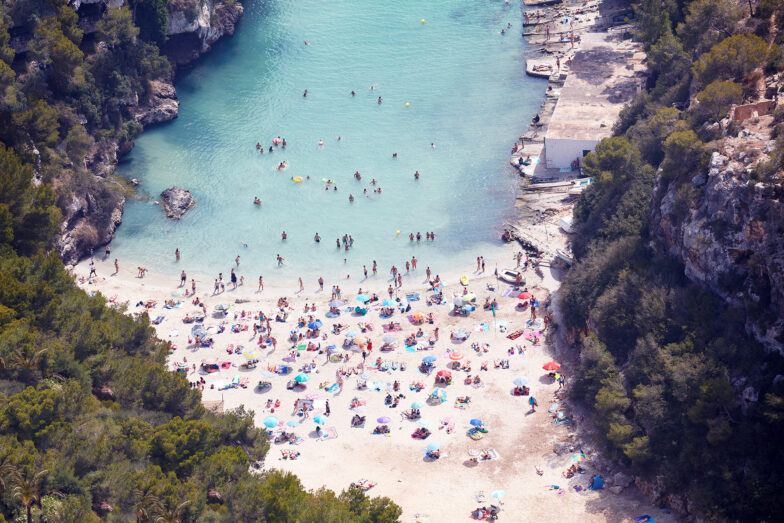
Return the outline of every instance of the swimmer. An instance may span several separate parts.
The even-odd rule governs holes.
[[[506,31],[504,30],[506,29],[502,29],[501,32],[502,35],[504,35]]]
[[[394,152],[396,153],[393,153],[392,158],[394,159],[398,158],[398,153]]]
[[[286,138],[283,138],[281,144],[281,146],[284,150],[287,144],[286,140],[284,139]]]
[[[281,162],[278,167],[278,170],[282,170],[285,169],[286,165],[285,162]]]
[[[287,238],[287,234],[285,230],[282,233],[282,237],[281,235],[282,240],[286,240]]]
[[[320,235],[317,232],[314,237],[314,241],[317,243],[319,243],[321,239]]]
[[[269,148],[269,153],[272,153],[273,152],[273,148],[271,145]]]
[[[354,92],[352,89],[351,94],[352,97],[356,95],[355,90]]]
[[[254,204],[259,206],[263,203],[262,202],[258,197],[254,197]]]
[[[310,42],[307,40],[305,40],[304,43],[304,45],[308,46],[309,44],[310,46]]]
[[[434,143],[432,143],[430,144],[431,148],[431,149],[435,149],[436,147]]]
[[[419,172],[417,171],[415,171],[414,176],[415,180],[418,180],[420,176]]]
[[[379,95],[377,102],[379,104],[383,103],[382,102],[382,99]]]
[[[319,140],[318,145],[319,147],[323,147],[324,145],[324,144],[323,140]]]
[[[353,203],[354,202],[354,198],[352,194],[350,194],[349,197],[349,201]]]
[[[262,149],[261,148],[261,144],[258,142],[257,141],[256,148],[258,150]]]
[[[337,136],[336,139],[336,141],[341,141],[341,136]]]
[[[305,89],[303,95],[303,97],[307,97],[308,91],[309,90]]]
[[[374,177],[371,181],[371,185],[375,186],[377,183],[376,179]]]
[[[359,171],[355,171],[354,176],[357,181],[361,180],[361,173],[360,175]]]
[[[376,89],[377,85],[377,83],[376,85],[375,83],[371,85],[369,89],[372,91]]]

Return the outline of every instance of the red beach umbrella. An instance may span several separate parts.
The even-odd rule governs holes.
[[[561,365],[560,363],[554,361],[550,361],[543,365],[543,369],[549,371],[553,371],[558,369],[562,366]]]
[[[518,299],[524,299],[522,300],[530,299],[532,295],[528,292],[523,292],[518,295]]]

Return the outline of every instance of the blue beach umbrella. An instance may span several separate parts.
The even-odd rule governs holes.
[[[345,334],[346,339],[347,338],[354,338],[358,336],[357,332],[351,331]]]
[[[263,420],[263,424],[268,428],[273,428],[279,425],[279,420],[277,417],[273,416],[268,416]]]
[[[525,386],[530,380],[529,378],[525,377],[516,377],[513,382],[515,386],[521,387]]]
[[[384,306],[393,306],[397,305],[397,302],[394,300],[389,299],[382,302],[383,307]]]
[[[333,300],[329,302],[329,306],[332,307],[337,308],[341,307],[345,305],[345,302],[341,300]]]
[[[428,444],[426,448],[427,451],[436,451],[440,449],[440,443],[436,442],[432,442]]]
[[[477,427],[482,426],[483,424],[482,420],[478,419],[473,419],[469,421],[471,425]]]
[[[425,363],[432,363],[436,361],[438,359],[434,356],[425,356],[422,361]]]
[[[391,418],[387,416],[384,416],[377,418],[377,422],[383,424],[389,423],[391,422]]]
[[[192,327],[191,333],[194,337],[199,338],[206,336],[206,332],[203,325],[199,324],[197,324]]]
[[[310,380],[310,376],[309,376],[305,374],[300,374],[295,377],[295,381],[299,383],[304,383]]]
[[[362,303],[368,302],[371,298],[369,296],[362,294],[361,294],[356,297],[356,300]]]
[[[317,329],[321,328],[322,324],[321,320],[315,320],[315,321],[308,323],[308,328],[311,329]]]
[[[496,499],[500,499],[506,496],[505,491],[501,490],[495,490],[491,492],[491,497],[495,498]]]
[[[266,377],[271,378],[276,377],[276,374],[268,370],[264,369],[261,372],[262,375]]]
[[[414,409],[421,409],[423,406],[424,408],[424,403],[420,401],[415,401],[411,404],[411,408]]]
[[[314,422],[320,425],[322,425],[326,424],[328,420],[327,416],[323,415],[318,415],[313,418]]]
[[[300,422],[297,420],[291,420],[287,422],[286,425],[290,427],[296,427],[300,425]]]

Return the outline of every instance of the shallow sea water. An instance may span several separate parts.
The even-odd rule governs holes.
[[[253,281],[261,273],[269,283],[289,283],[299,276],[361,277],[362,265],[377,260],[381,274],[415,256],[436,272],[470,267],[479,253],[490,259],[501,250],[499,235],[505,219],[514,216],[514,199],[520,178],[508,164],[509,149],[539,107],[547,82],[524,76],[526,45],[520,36],[521,10],[500,0],[362,1],[267,0],[250,2],[236,32],[177,79],[181,115],[173,122],[145,131],[118,170],[123,176],[140,180],[140,189],[156,199],[162,190],[174,184],[190,190],[198,203],[179,221],[169,221],[152,201],[129,201],[112,247],[113,255],[162,273],[178,274],[180,267],[208,277],[232,267],[236,255],[241,255],[241,272]],[[285,137],[288,147],[259,155],[254,145],[259,140],[267,150],[275,136]],[[337,250],[335,239],[349,233],[355,241],[351,251]],[[326,190],[322,179],[333,179],[339,190]],[[422,232],[422,242],[409,242],[408,233]],[[370,179],[375,178],[384,193],[374,194]],[[436,242],[424,241],[425,231],[435,231]],[[181,266],[174,262],[174,248],[182,250]],[[289,162],[285,171],[275,169],[281,161]],[[323,237],[319,245],[313,241],[316,231]],[[294,184],[292,176],[311,179]],[[262,198],[262,206],[253,205],[254,196]],[[361,183],[352,176],[357,169],[362,175]],[[278,268],[277,253],[287,260]],[[289,239],[280,241],[284,229]],[[506,35],[499,34],[511,22]]]

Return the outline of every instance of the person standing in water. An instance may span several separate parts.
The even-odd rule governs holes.
[[[304,290],[304,286],[303,281],[301,277],[298,278],[299,284],[300,292],[303,292]]]
[[[263,279],[261,275],[260,274],[259,279],[258,291],[263,291],[264,287],[263,283]]]
[[[285,230],[282,233],[282,241],[285,241],[287,238],[287,234]]]
[[[180,252],[179,248],[176,248],[175,253],[175,255],[176,261],[180,261]]]
[[[317,232],[314,237],[315,244],[316,243],[320,243],[321,238],[319,234]]]
[[[303,97],[307,97],[308,91],[309,90],[305,89],[303,95]]]

